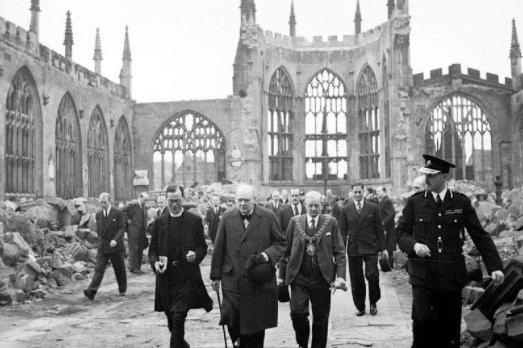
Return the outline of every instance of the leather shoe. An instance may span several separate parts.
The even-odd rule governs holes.
[[[356,316],[359,316],[357,317],[365,315],[365,309],[361,309],[363,310],[359,310],[356,312]]]
[[[125,296],[126,294],[126,293],[124,290],[123,292],[119,292],[119,296]]]
[[[376,304],[371,304],[370,307],[370,314],[374,316],[377,315],[378,312]]]
[[[83,294],[84,292],[84,294],[88,299],[92,301],[93,299],[94,301],[94,298],[95,294],[87,289],[84,289]]]

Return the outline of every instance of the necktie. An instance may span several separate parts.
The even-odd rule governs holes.
[[[311,222],[311,228],[314,232],[316,230],[316,226],[315,219],[312,219]]]
[[[440,208],[442,204],[442,202],[441,198],[439,194],[437,194],[436,197],[436,204],[438,208]]]
[[[103,214],[104,218],[107,218],[107,214],[108,216],[107,211],[105,208]]]
[[[357,210],[358,214],[361,214],[361,202],[357,202]]]
[[[297,206],[294,206],[294,216],[300,215],[299,214]]]

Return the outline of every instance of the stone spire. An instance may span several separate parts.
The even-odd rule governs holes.
[[[522,56],[518,38],[515,19],[512,19],[512,34],[510,54],[511,68],[512,83],[515,90],[520,90],[522,86],[522,67],[521,60]]]
[[[512,37],[511,41],[510,58],[513,59],[522,57],[517,32],[515,18],[512,21]]]
[[[362,18],[361,13],[360,4],[359,0],[357,1],[357,5],[354,22],[355,24],[355,34],[358,35],[361,33],[361,28]]]
[[[296,21],[294,5],[294,1],[291,1],[291,11],[289,21],[290,35],[291,37],[295,37],[296,35]]]
[[[256,23],[256,9],[255,0],[241,0],[241,6],[240,4],[241,14],[241,23],[247,25],[255,25]]]
[[[391,19],[393,15],[393,11],[395,10],[395,0],[388,0],[387,6],[388,8],[388,19]]]
[[[131,57],[131,53],[129,39],[128,27],[126,26],[124,45],[123,55],[122,60],[122,67],[120,73],[120,84],[126,88],[126,94],[127,98],[131,99],[132,94],[131,93],[131,83],[132,79],[131,64],[132,60]]]
[[[65,48],[65,57],[69,59],[70,60],[72,60],[72,47],[74,43],[73,40],[73,36],[71,18],[71,12],[67,10],[66,17],[66,21],[65,36],[63,44],[64,44]]]
[[[100,36],[99,28],[96,28],[95,46],[93,59],[95,63],[95,71],[96,73],[101,75],[101,63],[103,59],[102,52]]]
[[[31,8],[30,6],[31,16],[30,31],[34,33],[36,36],[38,42],[39,36],[39,12],[41,12],[39,1],[40,0],[31,0]]]
[[[409,13],[409,4],[408,0],[397,0],[396,9],[404,13]]]

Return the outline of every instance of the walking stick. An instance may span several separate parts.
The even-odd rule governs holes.
[[[217,294],[218,301],[220,314],[220,317],[222,317],[222,310],[221,299],[219,290],[215,290]],[[225,348],[228,348],[227,340],[226,336],[225,327],[224,325],[221,325],[222,327],[223,334],[225,346]]]

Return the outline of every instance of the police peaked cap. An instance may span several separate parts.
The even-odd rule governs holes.
[[[418,171],[422,174],[430,175],[434,174],[443,173],[449,173],[450,168],[454,168],[457,167],[453,164],[444,160],[428,154],[424,154],[423,157],[425,160],[425,165]]]

